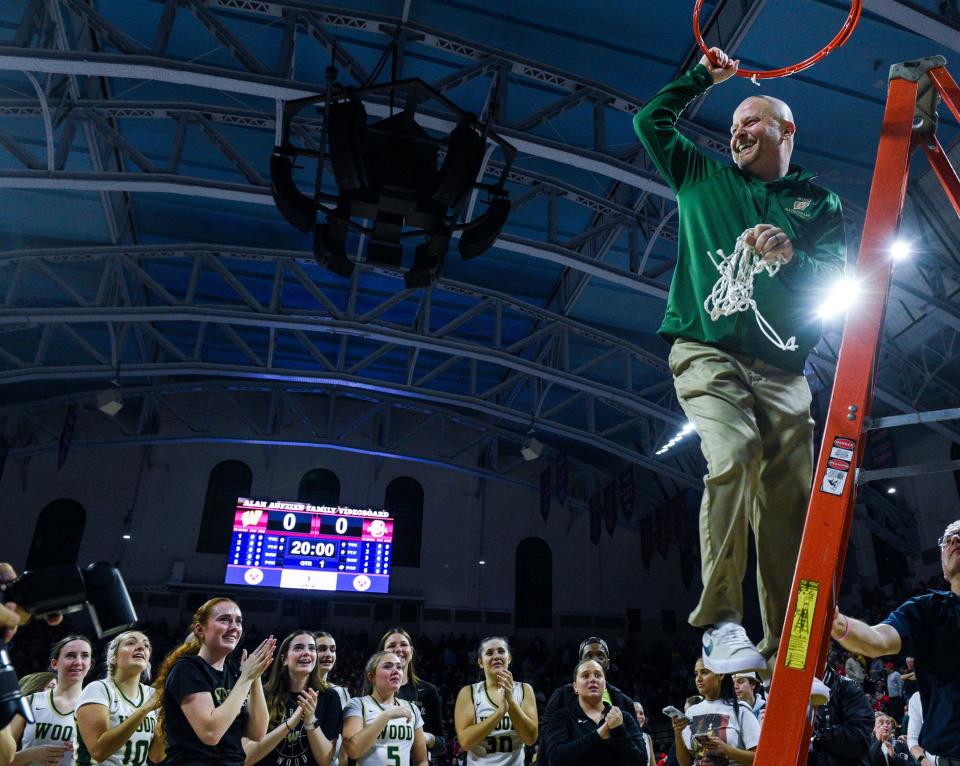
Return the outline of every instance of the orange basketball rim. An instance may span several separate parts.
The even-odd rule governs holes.
[[[862,12],[862,0],[852,0],[850,11],[841,28],[834,38],[818,52],[802,61],[783,68],[764,71],[759,71],[743,69],[738,69],[737,76],[751,79],[755,82],[758,80],[785,77],[813,66],[835,49],[846,43],[853,33],[860,19]],[[693,11],[693,30],[696,41],[701,50],[713,60],[708,48],[703,39],[700,27],[699,18],[703,0],[696,0]]]

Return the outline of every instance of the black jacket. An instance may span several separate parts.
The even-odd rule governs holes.
[[[540,725],[545,726],[551,715],[559,709],[579,705],[572,684],[568,683],[555,689],[551,696],[543,713]],[[607,688],[612,704],[620,708],[625,718],[634,716],[634,701],[612,684],[607,683]]]
[[[596,723],[584,714],[576,702],[574,706],[561,707],[552,713],[541,736],[541,748],[550,766],[644,766],[648,763],[645,745],[640,729],[631,708],[623,711],[623,725],[612,730],[609,738],[605,740],[597,733],[605,718]]]
[[[874,723],[874,714],[863,691],[858,684],[851,680],[840,676],[828,668],[822,680],[831,689],[830,701],[817,709],[808,766],[860,766],[869,749]]]
[[[442,753],[446,748],[446,740],[444,726],[444,720],[440,695],[436,686],[419,678],[416,687],[409,681],[398,690],[396,697],[415,703],[420,710],[423,720],[423,731],[428,732],[436,737],[434,747],[429,750],[433,753]]]
[[[888,761],[887,760],[880,743],[875,737],[871,737],[871,743],[869,747],[869,752],[862,762],[864,766],[918,766],[918,762],[912,755],[909,750],[908,746],[899,740],[895,741],[894,749],[896,754]]]

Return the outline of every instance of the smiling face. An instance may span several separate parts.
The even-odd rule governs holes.
[[[151,645],[146,635],[138,631],[131,631],[121,636],[114,655],[108,659],[111,675],[118,671],[125,675],[140,675],[149,669],[151,654]]]
[[[704,666],[702,659],[698,659],[695,664],[695,684],[699,694],[708,700],[713,700],[718,698],[720,694],[720,685],[723,675],[713,673]]]
[[[587,660],[579,664],[576,670],[573,686],[575,693],[580,700],[592,704],[596,704],[601,700],[606,689],[605,675],[602,665],[594,660]]]
[[[332,670],[336,663],[337,657],[337,648],[336,643],[333,637],[321,634],[318,634],[315,639],[317,663],[324,675],[328,674]]]
[[[195,626],[194,632],[200,640],[204,649],[213,656],[225,656],[237,648],[242,634],[242,616],[239,606],[234,602],[227,600],[222,600],[213,605],[207,618],[203,623]]]
[[[309,633],[301,633],[292,637],[282,660],[283,666],[287,668],[291,675],[307,676],[313,671],[317,664],[317,649],[314,637]]]
[[[793,148],[793,137],[795,126],[789,108],[781,100],[764,97],[752,97],[743,101],[737,108],[732,118],[730,147],[734,161],[738,167],[763,181],[771,181],[786,174]]]
[[[375,668],[368,677],[373,687],[382,698],[387,698],[394,694],[402,685],[404,662],[396,653],[386,652],[380,658]]]
[[[494,638],[488,640],[481,644],[478,662],[486,677],[493,678],[498,671],[507,670],[512,659],[506,642],[498,638]]]
[[[57,672],[57,685],[68,685],[81,683],[91,668],[92,662],[92,650],[90,644],[83,640],[73,640],[62,646],[57,657],[51,663],[51,668]]]
[[[634,710],[635,716],[638,722],[639,726],[643,727],[646,722],[646,717],[644,709],[641,703],[637,702],[634,702]]]
[[[413,647],[407,636],[402,633],[397,632],[389,634],[384,643],[383,650],[394,653],[402,660],[405,665],[413,659],[414,653]]]

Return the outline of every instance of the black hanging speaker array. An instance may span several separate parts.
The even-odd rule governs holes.
[[[405,252],[413,251],[412,261],[404,276],[407,287],[427,286],[440,276],[451,240],[456,238],[462,259],[478,257],[493,244],[507,220],[511,206],[504,186],[516,149],[473,114],[463,111],[420,79],[409,79],[361,88],[345,88],[335,81],[336,69],[328,68],[327,94],[285,103],[279,140],[270,160],[271,186],[276,206],[289,223],[305,234],[313,230],[315,259],[333,272],[349,278],[355,267],[347,246],[350,232],[367,237],[366,260],[389,268],[402,268]],[[314,107],[323,120],[319,145],[291,141],[295,119],[307,107]],[[445,121],[456,123],[449,136],[426,130],[416,119],[419,105],[438,105]],[[299,161],[310,157],[317,165],[312,196],[302,192],[293,175]],[[491,185],[481,182],[486,152],[499,149],[504,159],[499,181]],[[488,206],[483,214],[466,221],[462,220],[474,193],[484,195]],[[388,116],[371,122],[365,104],[375,105]],[[324,191],[323,180],[326,169],[331,171],[337,192]]]

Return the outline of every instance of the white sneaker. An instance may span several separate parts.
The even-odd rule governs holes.
[[[750,640],[742,626],[732,622],[723,622],[706,631],[702,640],[702,658],[705,667],[715,673],[733,673],[766,670],[767,662]]]
[[[821,706],[828,703],[831,695],[830,688],[818,678],[814,676],[810,696],[810,702],[814,707]]]

